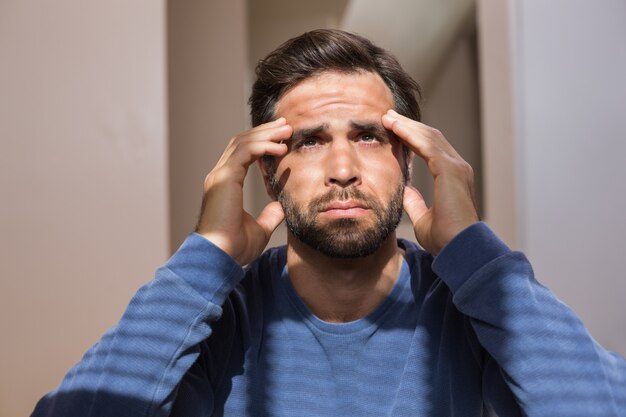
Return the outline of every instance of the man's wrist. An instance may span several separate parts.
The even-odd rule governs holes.
[[[196,232],[189,234],[178,250],[170,259],[165,266],[210,301],[214,301],[215,298],[224,299],[244,276],[243,268],[229,255],[212,242]],[[219,279],[212,279],[212,277],[219,277]]]
[[[493,260],[511,252],[510,248],[502,241],[495,234],[484,222],[477,222],[466,228],[444,246],[433,262],[433,269],[450,288],[454,292],[475,272]]]

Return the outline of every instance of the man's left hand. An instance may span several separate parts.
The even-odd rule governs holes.
[[[428,208],[422,196],[414,187],[407,185],[404,196],[404,208],[412,222],[417,240],[427,251],[434,255],[438,254],[444,246],[465,228],[479,220],[474,201],[473,182],[473,169],[456,151],[438,130],[389,110],[382,118],[383,125],[394,133],[402,143],[425,161],[434,179],[433,207]]]

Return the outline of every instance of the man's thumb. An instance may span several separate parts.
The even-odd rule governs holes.
[[[428,207],[427,207],[423,197],[419,191],[415,188],[413,186],[407,185],[404,191],[404,198],[403,203],[404,209],[408,215],[413,225],[415,225],[420,218],[428,211]]]
[[[268,204],[262,211],[257,218],[257,222],[262,228],[265,232],[266,236],[268,239],[284,218],[284,212],[280,203],[276,201],[273,201]]]

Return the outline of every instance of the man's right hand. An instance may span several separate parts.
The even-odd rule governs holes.
[[[283,156],[288,152],[288,146],[281,142],[288,139],[292,136],[292,129],[283,117],[274,121],[258,126],[231,139],[228,145],[214,168],[207,176],[204,182],[204,197],[196,231],[234,258],[239,264],[244,265],[250,262],[261,254],[267,244],[272,233],[284,218],[284,213],[279,203],[275,201],[268,204],[256,219],[243,209],[243,184],[250,165],[264,155]]]

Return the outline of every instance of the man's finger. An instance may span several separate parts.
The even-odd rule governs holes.
[[[279,118],[274,120],[263,124],[258,125],[249,130],[249,132],[262,131],[260,130],[271,129],[286,124],[286,120],[283,116]]]
[[[251,130],[239,135],[233,142],[233,144],[244,143],[258,141],[270,141],[279,142],[289,140],[293,132],[293,128],[288,124],[281,124],[276,126],[271,126],[260,130],[256,130],[257,128]]]
[[[423,197],[419,191],[411,185],[406,185],[404,192],[404,198],[403,203],[404,209],[407,213],[410,219],[412,224],[415,225],[428,211],[429,210],[425,202]]]
[[[284,212],[280,203],[276,201],[271,202],[265,207],[257,218],[257,222],[265,232],[267,239],[269,239],[271,235],[278,226],[284,219]]]
[[[293,130],[290,125],[282,124],[281,125],[254,132],[249,131],[231,140],[227,148],[216,165],[216,169],[228,164],[235,164],[246,168],[257,159],[264,155],[283,156],[288,150],[288,146],[282,143],[290,138]]]
[[[455,158],[461,158],[456,151],[439,130],[414,120],[401,115],[390,109],[382,118],[383,125],[388,129],[393,131],[399,139],[418,155],[427,160],[443,155],[449,156]]]

